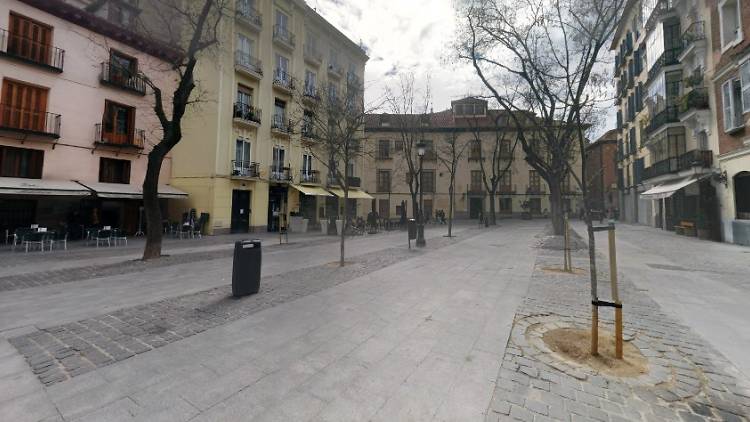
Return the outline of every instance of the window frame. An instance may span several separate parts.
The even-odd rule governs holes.
[[[130,160],[125,160],[106,157],[100,157],[99,172],[98,179],[100,183],[126,184],[130,184],[130,181],[132,169],[132,164]],[[111,163],[112,166],[108,168],[111,170],[115,168],[114,164],[117,163],[117,166],[123,166],[116,169],[122,173],[117,175],[117,179],[104,177],[106,175],[105,170],[105,162]]]
[[[742,103],[742,113],[750,113],[750,59],[749,59],[739,65],[739,74],[741,94],[740,95]]]
[[[744,39],[742,24],[742,13],[741,0],[721,0],[718,5],[719,21],[719,30],[721,50],[722,54],[738,44]],[[734,1],[736,5],[737,27],[738,25],[737,33],[734,39],[728,42],[725,40],[724,29],[724,9],[726,2]]]

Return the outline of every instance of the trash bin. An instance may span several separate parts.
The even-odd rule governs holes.
[[[232,277],[232,296],[239,297],[258,293],[260,285],[261,267],[261,241],[256,239],[235,242]]]
[[[414,219],[409,219],[407,224],[408,230],[408,236],[409,240],[412,240],[417,238],[417,227],[416,220]]]

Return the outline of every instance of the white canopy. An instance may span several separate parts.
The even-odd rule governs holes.
[[[654,187],[642,193],[640,198],[655,200],[663,199],[671,197],[675,192],[693,183],[697,182],[700,179],[694,176],[691,176],[686,178],[668,182]]]
[[[327,196],[332,197],[333,195],[327,191],[320,187],[313,186],[297,185],[292,184],[292,187],[297,190],[307,195],[320,196]]]
[[[87,182],[77,182],[96,193],[99,198],[122,199],[141,199],[143,194],[141,185],[110,183]],[[158,190],[159,197],[165,199],[170,199],[183,198],[188,196],[188,194],[180,190],[168,185],[159,185]]]
[[[43,179],[12,178],[8,177],[0,177],[0,194],[27,195],[54,196],[85,196],[90,195],[90,191],[79,184],[72,181]]]

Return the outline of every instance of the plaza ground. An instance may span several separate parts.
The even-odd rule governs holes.
[[[538,364],[518,357],[515,333],[537,309],[555,309],[538,296],[547,290],[538,268],[556,260],[559,252],[540,249],[547,222],[511,220],[490,231],[469,223],[458,226],[456,239],[444,238],[444,225],[427,229],[428,248],[408,250],[403,231],[347,239],[351,264],[341,270],[330,264],[338,258],[337,238],[313,235],[292,237],[289,245],[278,245],[278,238],[264,237],[263,284],[259,295],[238,300],[227,299],[231,272],[231,237],[167,243],[168,260],[160,264],[136,263],[138,244],[118,250],[73,249],[48,255],[0,252],[0,287],[5,283],[0,299],[0,419],[17,421],[222,420],[376,420],[389,421],[526,419],[594,417],[610,401],[606,392],[595,404],[583,394],[586,382],[567,383],[565,375],[533,369]],[[749,249],[701,242],[684,247],[684,238],[624,224],[618,230],[622,278],[634,282],[633,295],[641,299],[645,283],[654,300],[628,314],[626,323],[638,328],[638,312],[665,315],[689,327],[679,331],[688,344],[709,343],[700,350],[720,368],[728,405],[712,408],[714,413],[746,410],[747,362],[739,351],[750,342],[739,321],[744,314],[739,306],[747,296],[747,281],[740,276]],[[666,405],[644,400],[648,406],[636,412],[641,418],[654,417]],[[621,403],[607,410],[607,420],[629,416]],[[582,389],[570,399],[552,385]],[[565,296],[568,285],[557,283],[548,293]],[[700,414],[682,408],[674,410],[675,419]],[[692,259],[675,257],[679,252],[697,254]],[[508,370],[518,359],[524,364],[513,367],[523,373]],[[670,271],[667,283],[658,272]],[[531,387],[546,386],[545,395]],[[540,396],[551,403],[539,406]],[[631,399],[618,389],[623,401]],[[577,254],[576,264],[586,262]]]

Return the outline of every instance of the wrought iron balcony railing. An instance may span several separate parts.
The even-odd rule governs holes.
[[[300,183],[319,184],[320,182],[320,172],[316,170],[308,170],[304,169],[300,171]]]
[[[100,123],[95,125],[95,135],[94,142],[97,144],[126,148],[130,148],[143,149],[145,144],[145,130],[141,129],[136,129],[131,132],[133,133],[121,134],[105,131],[103,124]]]
[[[660,176],[690,169],[695,167],[706,168],[711,168],[713,161],[713,155],[711,150],[693,150],[676,157],[671,157],[655,163],[649,167],[645,168],[643,174],[643,181]]]
[[[65,51],[59,48],[16,34],[11,33],[4,29],[0,29],[0,54],[22,60],[26,62],[43,66],[57,72],[62,72],[63,70]]]
[[[258,10],[252,7],[249,3],[243,2],[238,1],[236,10],[237,14],[237,18],[241,21],[259,30],[262,26],[262,14],[258,12]]]
[[[679,115],[677,106],[668,106],[663,110],[657,113],[653,116],[648,124],[645,129],[646,133],[649,134],[654,132],[666,124],[671,123],[679,122]]]
[[[130,70],[109,62],[103,62],[101,65],[101,69],[100,82],[123,89],[134,92],[141,95],[145,95],[146,91],[146,78],[141,74]]]
[[[704,110],[709,108],[709,103],[708,90],[704,86],[699,88],[695,88],[690,91],[679,99],[679,110],[680,114],[683,114],[693,110]]]
[[[286,27],[278,26],[280,25],[275,25],[273,29],[273,39],[289,47],[293,48],[296,42],[295,37]]]
[[[270,166],[269,179],[273,181],[280,181],[287,182],[292,181],[292,172],[290,167],[285,167],[277,163],[277,164]]]
[[[248,53],[241,50],[235,50],[235,65],[237,66],[242,70],[262,76],[263,74],[262,65],[262,61],[257,58],[252,56]]]
[[[233,118],[252,123],[260,125],[261,121],[262,115],[262,110],[241,102],[235,102],[233,109]]]
[[[293,133],[293,124],[291,120],[286,120],[284,116],[277,114],[273,116],[271,128],[272,130],[286,134],[290,134]]]
[[[274,78],[273,82],[274,86],[276,86],[288,91],[294,90],[294,80],[290,74],[282,70],[277,68],[274,73]]]
[[[692,45],[696,42],[701,40],[705,40],[705,36],[704,21],[696,21],[691,24],[683,33],[681,36],[683,50],[687,50]]]
[[[256,178],[260,177],[260,164],[256,162],[236,160],[231,160],[232,170],[232,175],[238,177]]]
[[[669,66],[680,64],[679,59],[680,54],[682,51],[682,46],[678,47],[670,48],[665,50],[662,54],[656,61],[648,73],[648,81],[652,81],[660,72],[664,67]]]
[[[45,111],[31,110],[0,103],[0,129],[34,134],[56,138],[60,138],[61,119],[61,115],[50,113]]]

